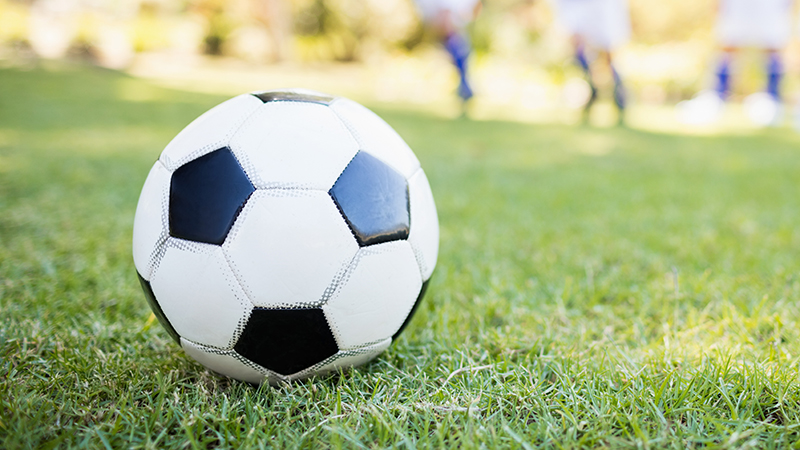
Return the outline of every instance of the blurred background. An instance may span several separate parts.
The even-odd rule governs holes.
[[[352,97],[363,102],[409,108],[423,108],[446,117],[459,115],[454,90],[458,80],[446,53],[422,26],[411,0],[0,0],[0,64],[22,66],[49,60],[78,61],[127,72],[167,86],[232,96],[245,91],[286,87],[304,87]],[[470,30],[475,50],[470,64],[476,95],[471,116],[475,119],[497,119],[541,122],[578,123],[588,87],[574,63],[567,34],[555,23],[550,2],[543,0],[487,0],[483,12]],[[633,102],[627,121],[633,127],[682,132],[701,132],[752,127],[734,107],[720,124],[700,130],[685,127],[674,119],[674,105],[710,85],[716,48],[714,37],[715,0],[630,0],[633,40],[617,52],[617,65],[626,80]],[[761,89],[765,83],[761,53],[754,51],[739,57],[733,102]],[[785,99],[794,104],[799,91],[800,47],[795,39],[786,51]],[[601,126],[615,123],[600,103],[592,123]],[[128,92],[132,100],[147,93]]]

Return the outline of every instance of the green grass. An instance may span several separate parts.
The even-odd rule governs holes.
[[[280,387],[253,387],[213,376],[181,352],[151,316],[135,277],[130,248],[134,208],[146,174],[163,147],[186,123],[224,98],[162,89],[118,73],[83,67],[42,65],[34,69],[0,69],[0,448],[427,448],[556,448],[601,447],[680,448],[800,447],[800,211],[800,139],[787,130],[708,137],[662,135],[627,129],[601,129],[495,122],[449,121],[421,114],[378,111],[404,136],[423,162],[436,196],[441,225],[440,261],[425,302],[404,336],[374,362],[351,372]]]

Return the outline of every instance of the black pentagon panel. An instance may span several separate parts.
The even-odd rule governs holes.
[[[168,333],[176,342],[180,344],[180,337],[169,321],[158,303],[150,283],[146,280],[137,272],[138,278],[145,295],[145,297],[151,309],[158,320]]]
[[[330,194],[362,247],[375,244],[408,238],[410,221],[408,188],[406,179],[399,173],[375,157],[363,151],[359,151],[349,164],[331,189]]]
[[[178,238],[218,245],[223,243],[236,218],[255,189],[230,149],[223,148],[205,155],[182,166],[173,173],[171,181],[169,205],[169,226],[171,235]]]
[[[258,364],[281,375],[291,375],[325,360],[339,351],[338,347],[322,310],[317,308],[280,310],[261,308],[255,308],[252,313],[245,328],[234,349],[237,353]]]
[[[430,282],[430,278],[423,283],[420,292],[412,308],[404,322],[398,330],[392,337],[392,341],[395,341],[408,325],[411,321],[421,302],[426,293]]]
[[[258,98],[265,103],[271,102],[288,101],[315,103],[326,105],[329,105],[334,99],[334,97],[319,94],[298,92],[284,91],[265,91],[263,92],[255,93],[251,94]]]

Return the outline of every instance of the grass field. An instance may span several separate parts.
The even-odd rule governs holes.
[[[182,353],[152,317],[137,282],[130,247],[134,208],[147,171],[168,141],[194,117],[225,98],[164,89],[115,72],[82,67],[42,65],[34,69],[0,69],[0,448],[491,448],[562,448],[595,447],[679,448],[800,447],[800,183],[800,138],[787,129],[701,137],[658,134],[622,128],[605,129],[483,121],[454,121],[408,112],[378,110],[416,150],[435,192],[441,223],[440,261],[425,302],[403,337],[373,363],[352,372],[276,388],[251,386],[214,377]]]

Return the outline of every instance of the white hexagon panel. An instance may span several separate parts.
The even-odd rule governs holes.
[[[330,188],[358,150],[358,145],[343,123],[327,105],[316,103],[292,101],[273,101],[265,104],[248,119],[231,141],[231,148],[243,164],[245,171],[257,188],[294,188],[326,190]]]
[[[288,189],[257,190],[251,197],[224,244],[223,248],[239,280],[255,306],[279,308],[304,307],[319,305],[331,294],[326,290],[343,274],[358,250],[358,244],[330,196],[321,191]]]
[[[410,223],[409,240],[414,250],[418,260],[423,280],[428,280],[432,274],[438,258],[439,230],[438,215],[429,183],[424,171],[420,168],[408,181],[410,210]]]
[[[153,273],[150,285],[165,317],[180,336],[196,343],[223,349],[232,348],[252,310],[253,306],[238,283],[219,246],[190,242],[171,238],[167,240],[165,252],[158,266]]]
[[[422,287],[422,281],[416,258],[408,241],[394,241],[360,249],[356,260],[335,294],[322,308],[340,348],[346,350],[356,348],[392,337],[402,326],[414,306]]]
[[[262,371],[256,368],[251,364],[245,364],[235,352],[231,351],[225,351],[197,344],[181,337],[180,343],[185,352],[194,359],[199,362],[212,371],[254,384],[261,384],[268,376]]]
[[[373,112],[356,102],[342,98],[338,98],[331,103],[331,107],[344,122],[355,137],[359,145],[359,149],[366,151],[386,163],[399,172],[408,179],[420,166],[418,159],[410,148],[391,126]]]
[[[225,102],[211,109],[196,119],[185,128],[170,142],[162,153],[160,159],[167,169],[171,171],[176,169],[185,163],[202,155],[220,148],[227,146],[230,140],[247,118],[264,104],[252,95],[240,95]]]
[[[342,350],[328,359],[310,368],[291,376],[292,379],[301,379],[313,375],[321,375],[362,365],[374,359],[391,345],[392,339],[388,338],[385,340],[369,345],[349,350]]]
[[[149,280],[157,253],[167,236],[168,221],[167,216],[167,207],[170,184],[170,174],[158,160],[153,166],[145,182],[137,207],[134,220],[133,245],[132,244],[134,264],[138,272],[145,280]]]

